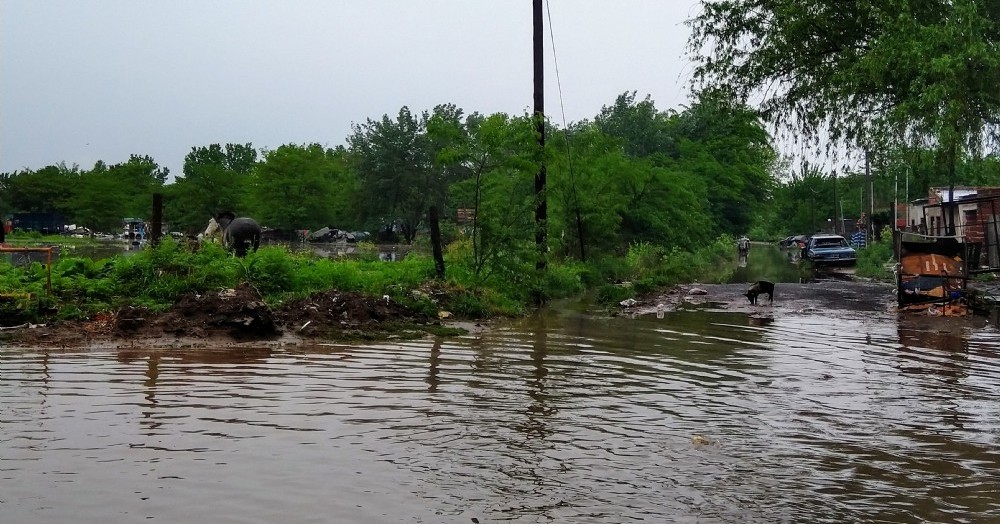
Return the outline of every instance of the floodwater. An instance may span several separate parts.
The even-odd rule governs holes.
[[[858,315],[788,314],[764,324],[742,312],[694,308],[632,318],[597,315],[576,304],[558,304],[532,317],[466,337],[360,346],[326,346],[248,350],[160,350],[95,351],[0,349],[0,523],[130,522],[297,523],[364,522],[463,523],[779,522],[1000,522],[1000,331],[983,324],[945,331],[899,321],[892,312]]]

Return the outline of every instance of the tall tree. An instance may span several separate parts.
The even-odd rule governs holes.
[[[67,202],[72,220],[78,224],[98,231],[107,233],[120,231],[123,217],[134,216],[126,210],[134,195],[128,187],[118,181],[108,166],[99,160],[91,170],[80,173],[74,185],[74,194]]]
[[[467,139],[453,141],[449,147],[442,149],[439,158],[454,169],[464,171],[468,176],[451,186],[451,201],[455,207],[471,210],[471,223],[467,225],[467,232],[472,246],[472,268],[477,277],[482,278],[498,275],[506,279],[517,278],[510,269],[521,264],[530,264],[535,258],[530,242],[533,238],[533,176],[537,168],[534,123],[530,117],[512,118],[500,113],[485,118],[475,113],[466,120]]]
[[[218,144],[212,144],[206,147],[195,147],[186,155],[183,168],[183,176],[177,178],[166,192],[165,208],[166,220],[183,231],[194,233],[205,228],[209,218],[224,210],[239,212],[244,202],[250,175],[257,161],[257,151],[249,144],[227,144],[224,148]]]
[[[952,174],[964,150],[977,154],[984,145],[996,146],[1000,108],[1000,53],[996,52],[1000,38],[1000,12],[996,0],[874,0],[859,2],[828,0],[702,0],[702,12],[689,22],[693,30],[689,46],[697,65],[695,71],[696,84],[715,86],[733,93],[741,100],[755,100],[766,118],[813,145],[830,141],[877,152],[891,144],[907,141],[915,145],[936,147],[947,159],[948,170]]]
[[[150,157],[145,155],[131,155],[128,161],[110,166],[108,170],[115,181],[125,192],[124,200],[125,204],[123,216],[133,216],[147,218],[151,215],[151,198],[153,193],[161,190],[164,185],[169,174],[169,168],[161,167]]]
[[[777,158],[771,139],[756,113],[747,107],[734,101],[723,92],[708,90],[697,93],[695,103],[677,116],[674,127],[679,145],[681,162],[693,173],[703,176],[708,191],[709,210],[717,231],[736,236],[747,232],[756,211],[767,204],[775,181],[771,172]]]
[[[356,201],[359,185],[353,172],[349,170],[345,151],[325,148],[316,143],[307,145],[283,145],[272,151],[265,151],[263,160],[251,175],[247,199],[249,212],[262,224],[287,231],[302,229],[318,229],[325,226],[344,228],[356,225],[350,213]]]
[[[447,133],[438,133],[433,138],[428,136],[428,124],[432,123],[444,129],[461,118],[461,111],[453,106],[438,106],[433,113],[423,113],[419,119],[405,105],[394,120],[385,115],[378,121],[369,119],[363,124],[354,126],[354,131],[348,139],[349,148],[355,159],[363,190],[363,206],[370,224],[386,227],[399,226],[406,242],[412,242],[431,204],[440,204],[444,202],[449,179],[448,173],[437,160],[437,151],[444,147],[440,141],[449,139]]]
[[[3,188],[4,199],[9,207],[9,212],[55,212],[68,214],[69,209],[67,205],[68,199],[72,196],[80,171],[76,165],[68,167],[63,163],[56,165],[50,165],[38,170],[27,170],[15,172],[5,177]]]
[[[637,102],[635,91],[619,94],[612,106],[604,106],[595,118],[594,122],[599,130],[606,135],[619,139],[626,155],[637,158],[645,158],[657,155],[665,155],[676,158],[678,153],[675,138],[670,129],[672,113],[659,111],[649,95]]]
[[[168,173],[167,168],[160,168],[154,160],[147,156],[132,155],[128,161],[110,166],[100,161],[96,163],[93,169],[80,173],[75,182],[73,194],[67,201],[70,215],[74,221],[97,231],[112,232],[120,229],[123,217],[149,218],[151,214],[152,194],[161,190]]]

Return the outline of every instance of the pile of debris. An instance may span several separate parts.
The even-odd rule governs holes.
[[[323,243],[343,242],[354,243],[364,240],[369,237],[369,233],[357,231],[351,232],[328,227],[325,227],[310,233],[307,238],[308,242]]]

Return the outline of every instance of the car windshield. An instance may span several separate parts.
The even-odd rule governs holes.
[[[827,248],[848,247],[847,241],[842,238],[817,238],[815,244],[815,248]]]

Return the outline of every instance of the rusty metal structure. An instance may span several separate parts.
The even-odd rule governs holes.
[[[929,204],[923,207],[919,231],[913,232],[898,230],[894,231],[894,252],[897,262],[897,297],[900,308],[925,310],[930,314],[957,316],[968,314],[970,299],[969,280],[981,274],[1000,272],[1000,191],[990,188],[977,195],[952,201]]]

